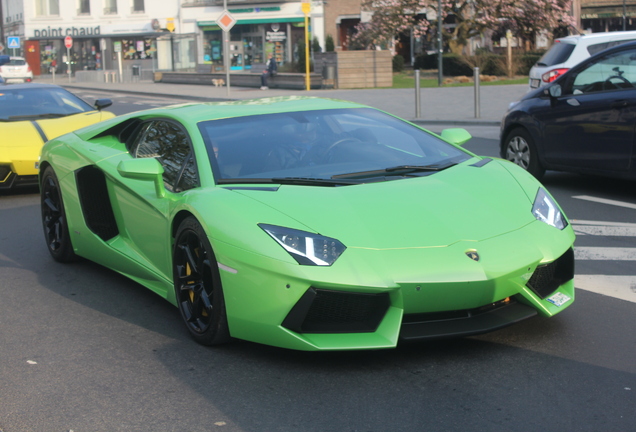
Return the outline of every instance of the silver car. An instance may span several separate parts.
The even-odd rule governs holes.
[[[531,69],[529,73],[529,90],[548,85],[577,64],[594,54],[608,48],[627,42],[636,40],[636,31],[626,31],[624,32],[612,32],[570,36],[556,39],[551,47]]]
[[[3,64],[0,68],[0,75],[6,83],[18,82],[23,83],[33,81],[33,73],[30,67],[24,58],[22,57],[11,56],[8,63]]]

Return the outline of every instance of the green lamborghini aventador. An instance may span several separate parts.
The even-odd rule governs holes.
[[[194,103],[137,112],[107,120],[50,141],[43,148],[40,164],[42,218],[47,248],[54,259],[67,263],[81,257],[100,263],[144,285],[178,307],[189,332],[198,343],[215,346],[235,338],[299,350],[345,350],[395,347],[400,340],[421,340],[472,335],[492,331],[536,315],[549,317],[568,307],[574,301],[574,233],[560,207],[538,181],[518,166],[503,160],[477,156],[459,147],[471,137],[462,129],[447,129],[439,136],[378,110],[348,102],[305,97],[286,97],[222,103]]]

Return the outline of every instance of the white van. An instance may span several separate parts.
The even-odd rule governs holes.
[[[594,33],[593,34],[569,36],[556,39],[551,47],[531,69],[529,73],[529,84],[530,90],[546,85],[553,81],[575,65],[594,54],[610,47],[631,41],[636,41],[636,31]]]

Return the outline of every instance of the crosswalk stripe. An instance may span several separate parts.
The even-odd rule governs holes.
[[[576,235],[609,236],[636,237],[636,224],[630,224],[634,226],[605,226],[583,225],[573,223],[572,226]]]
[[[619,276],[597,275],[575,275],[574,282],[576,288],[628,301],[632,302],[636,302],[636,276]]]
[[[580,260],[601,260],[624,261],[636,261],[636,248],[624,248],[602,247],[575,247],[575,259]]]
[[[636,209],[636,204],[629,203],[620,201],[601,198],[584,195],[579,196],[573,196],[572,198],[600,203],[605,204],[623,207],[627,208]]]

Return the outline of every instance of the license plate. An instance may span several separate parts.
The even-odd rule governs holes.
[[[538,79],[530,79],[530,86],[533,88],[538,88],[540,83],[540,80]]]
[[[558,292],[545,299],[549,302],[553,304],[558,307],[560,307],[564,304],[568,302],[572,298],[562,293]]]

